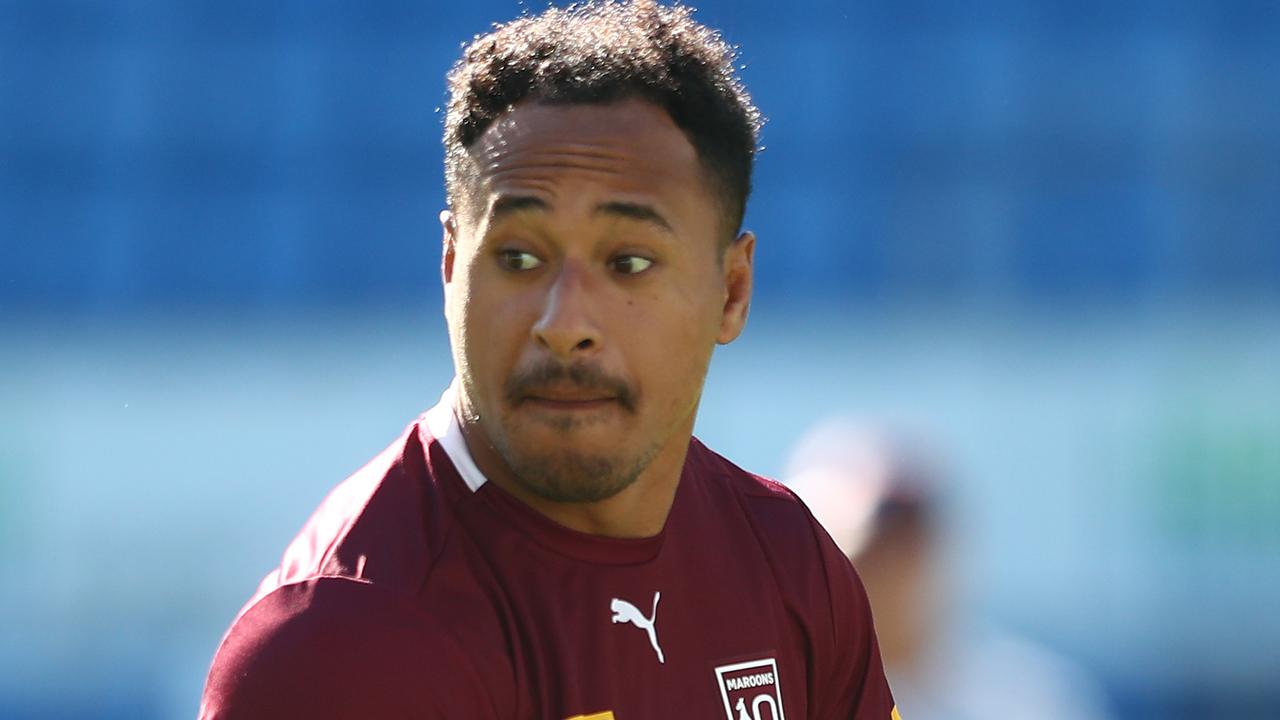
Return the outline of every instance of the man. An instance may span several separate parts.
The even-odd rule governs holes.
[[[572,718],[887,719],[896,715],[880,661],[865,593],[848,562],[789,490],[736,468],[690,436],[713,346],[734,340],[745,324],[752,285],[753,235],[740,231],[760,117],[732,71],[733,50],[683,9],[640,3],[593,5],[522,18],[473,41],[453,71],[445,134],[449,210],[442,213],[444,306],[458,376],[442,399],[385,452],[331,493],[236,620],[215,656],[201,709],[204,718]]]

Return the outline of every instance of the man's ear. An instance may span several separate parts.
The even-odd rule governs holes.
[[[718,344],[727,344],[737,338],[745,326],[748,314],[753,288],[753,270],[754,252],[756,237],[751,231],[744,231],[724,251],[723,263],[725,298],[717,340]]]
[[[458,234],[457,221],[453,213],[447,209],[440,212],[439,217],[442,228],[442,243],[441,272],[443,291],[443,311],[446,318],[450,316],[450,287],[453,280],[455,265]]]
[[[447,286],[452,282],[457,240],[457,222],[455,216],[449,209],[440,211],[439,217],[442,227],[442,255],[441,272],[443,284]]]

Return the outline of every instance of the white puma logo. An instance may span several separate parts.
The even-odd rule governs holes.
[[[665,663],[664,654],[658,643],[655,624],[656,620],[656,610],[660,597],[660,592],[655,592],[651,617],[647,618],[630,602],[616,598],[611,599],[610,609],[614,613],[611,619],[613,623],[631,623],[647,632],[651,644],[658,657],[659,663]]]

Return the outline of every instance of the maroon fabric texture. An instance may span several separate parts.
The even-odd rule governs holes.
[[[693,439],[667,526],[658,537],[620,541],[579,533],[544,518],[489,482],[473,493],[464,483],[443,448],[418,421],[398,441],[330,493],[233,624],[213,660],[200,711],[205,720],[276,718],[397,718],[471,720],[555,720],[610,711],[616,720],[675,718],[888,720],[893,704],[878,653],[865,592],[851,566],[799,500],[781,485],[743,471]],[[762,687],[733,687],[725,668],[772,660],[774,672],[756,676]]]

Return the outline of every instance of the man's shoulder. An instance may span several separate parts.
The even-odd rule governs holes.
[[[276,588],[318,577],[348,578],[374,584],[383,589],[416,591],[454,525],[454,507],[465,495],[447,457],[419,419],[367,464],[335,487],[316,509],[285,552],[278,569],[266,577],[253,600],[257,600]]]
[[[289,546],[278,569],[269,574],[233,622],[216,653],[206,686],[202,718],[318,717],[323,718],[390,716],[488,718],[493,705],[484,689],[494,678],[482,678],[471,661],[476,649],[466,649],[445,609],[424,603],[421,592],[455,525],[455,505],[469,495],[443,450],[418,419],[389,446],[330,492]]]
[[[888,717],[892,702],[876,650],[868,599],[852,566],[798,496],[783,484],[746,471],[697,442],[690,448],[704,481],[700,485],[718,494],[710,499],[725,512],[736,512],[728,508],[740,507],[760,547],[760,556],[772,571],[782,604],[788,608],[787,615],[805,625],[804,635],[812,639],[808,659],[817,676],[825,679],[814,712],[817,717]],[[860,707],[875,707],[873,714],[848,712],[854,702]]]
[[[255,600],[239,617],[225,637],[210,670],[201,711],[201,718],[330,717],[398,716],[411,711],[419,713],[448,705],[463,696],[474,711],[457,717],[489,717],[482,682],[459,643],[442,622],[417,608],[403,595],[357,579],[329,576],[281,585]],[[455,717],[445,712],[438,717]]]
[[[798,527],[809,528],[813,521],[807,509],[795,493],[780,482],[744,469],[708,447],[695,438],[689,448],[694,471],[713,492],[722,493],[727,497],[720,502],[733,498],[754,521],[764,523],[766,527],[785,533],[793,533]]]
[[[839,554],[829,537],[800,498],[782,483],[745,470],[696,441],[690,451],[695,453],[705,485],[722,496],[713,498],[717,512],[736,512],[730,508],[739,508],[756,539],[764,557],[771,566],[782,587],[791,595],[810,593],[814,601],[825,602],[831,564],[848,566],[848,561]]]
[[[822,574],[823,559],[822,542],[830,542],[809,509],[794,492],[781,483],[744,469],[695,440],[690,449],[695,468],[709,505],[705,511],[720,513],[740,513],[762,551],[780,577],[798,574]]]

